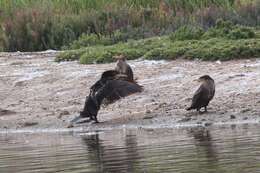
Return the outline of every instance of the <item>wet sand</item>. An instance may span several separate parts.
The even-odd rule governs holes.
[[[200,125],[205,126],[222,124],[251,123],[260,123],[260,59],[235,60],[223,62],[206,62],[197,60],[191,61],[181,59],[172,61],[150,61],[140,60],[129,61],[139,84],[144,86],[144,92],[129,96],[113,104],[101,108],[98,118],[101,123],[97,124],[83,124],[75,126],[73,129],[81,129],[94,130],[110,128],[143,128],[174,127]],[[67,129],[70,120],[77,116],[84,106],[85,98],[89,92],[89,87],[99,78],[101,73],[105,70],[113,69],[115,65],[114,63],[94,65],[82,65],[75,61],[58,63],[53,61],[58,52],[52,51],[44,51],[46,52],[28,53],[0,53],[0,130],[21,130],[25,129],[42,130]],[[203,114],[199,114],[195,111],[188,112],[184,109],[190,105],[192,96],[199,84],[193,80],[205,74],[209,75],[215,79],[216,87],[216,94],[208,108],[209,113]]]

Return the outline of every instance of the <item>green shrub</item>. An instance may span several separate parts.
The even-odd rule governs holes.
[[[228,0],[191,0],[187,1],[179,0],[131,0],[127,1],[123,0],[112,0],[108,1],[102,0],[40,0],[35,1],[29,0],[0,0],[0,24],[6,38],[0,38],[5,51],[34,51],[50,49],[59,49],[62,47],[65,49],[74,49],[89,46],[114,43],[125,42],[130,39],[139,39],[170,34],[176,29],[191,23],[206,28],[213,26],[218,18],[222,18],[240,24],[248,26],[259,26],[259,17],[260,11],[259,4],[259,0],[245,1],[247,3],[240,3],[240,1]],[[239,38],[250,37],[250,33],[245,35],[245,31],[238,30],[232,32],[230,38]],[[177,40],[188,39],[198,39],[196,30],[190,30],[196,34],[176,36]],[[91,34],[99,35],[99,39],[93,38]],[[82,38],[72,44],[73,41],[78,39],[82,34]]]
[[[256,35],[253,28],[251,28],[239,25],[234,25],[232,22],[228,21],[224,21],[220,19],[220,20],[217,21],[216,26],[209,29],[208,31],[204,33],[203,38],[204,39],[214,38],[221,37],[231,39],[242,39],[255,38],[256,36]]]
[[[108,46],[94,46],[83,49],[62,52],[57,58],[58,61],[73,59],[71,60],[80,59],[80,63],[86,64],[95,63],[99,63],[112,62],[115,60],[113,58],[115,55],[122,54],[128,58],[126,59],[136,59],[140,57],[144,57],[146,59],[153,59],[157,60],[162,59],[172,60],[180,57],[190,59],[215,60],[226,60],[239,58],[243,58],[260,57],[260,38],[248,39],[236,39],[236,40],[224,38],[214,38],[206,40],[188,40],[171,42],[169,38],[165,37],[157,37],[135,41],[131,41],[126,43],[120,43]]]
[[[249,58],[256,57],[260,56],[260,44],[259,39],[252,39],[244,40],[246,39],[237,40],[233,40],[221,39],[213,38],[215,39],[203,40],[198,42],[194,45],[193,49],[188,50],[185,54],[185,55],[188,59],[192,59],[196,58],[204,60],[227,60],[239,58]]]
[[[179,41],[188,40],[197,40],[201,38],[204,33],[203,29],[199,27],[187,25],[186,25],[182,27],[177,30],[170,35],[170,39],[174,41],[176,41],[181,40]]]
[[[61,52],[55,59],[56,62],[66,61],[70,61],[79,60],[80,58],[86,51],[85,49],[78,49],[76,50],[70,50]]]
[[[69,44],[69,46],[65,46],[61,49],[77,49],[85,47],[93,46],[98,45],[110,45],[112,44],[112,40],[109,38],[105,36],[94,34],[82,34],[78,39]]]

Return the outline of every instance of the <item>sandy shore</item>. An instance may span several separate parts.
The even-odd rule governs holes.
[[[250,59],[248,60],[237,60],[222,62],[210,62],[181,60],[169,61],[150,61],[142,60],[128,61],[132,67],[139,83],[144,86],[144,92],[130,96],[106,107],[102,107],[97,118],[102,122],[98,124],[84,124],[76,126],[75,128],[93,129],[131,127],[147,127],[152,128],[169,126],[202,125],[222,124],[229,123],[260,123],[260,59]],[[70,120],[77,116],[83,107],[86,95],[88,95],[89,88],[99,77],[104,70],[113,69],[116,64],[84,65],[78,64],[78,62],[67,62],[57,63],[53,61],[58,52],[53,51],[45,51],[47,52],[29,53],[0,53],[0,129],[66,129]],[[193,80],[204,74],[208,74],[215,79],[216,87],[216,94],[209,106],[207,114],[199,114],[195,111],[188,112],[184,109],[190,105],[191,97],[199,85]]]

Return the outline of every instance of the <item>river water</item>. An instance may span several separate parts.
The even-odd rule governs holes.
[[[113,130],[88,133],[79,132],[74,133],[0,133],[0,173],[61,172],[69,173],[88,172],[155,172],[194,173],[198,172],[203,173],[249,173],[260,172],[260,125],[238,125],[236,126],[230,126],[203,128],[201,127],[168,129],[151,129]]]

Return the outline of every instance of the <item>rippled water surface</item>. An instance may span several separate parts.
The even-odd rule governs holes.
[[[20,133],[14,134],[0,134],[0,172],[6,173],[55,172],[67,172],[71,173],[82,172],[167,172],[183,173],[186,172],[221,173],[226,172],[231,173],[236,172],[247,173],[260,172],[260,126],[246,125],[241,126],[225,127],[218,128],[214,127],[208,129],[200,128],[176,129],[134,130],[116,130],[93,133],[75,133],[71,134],[45,133],[24,134]]]

